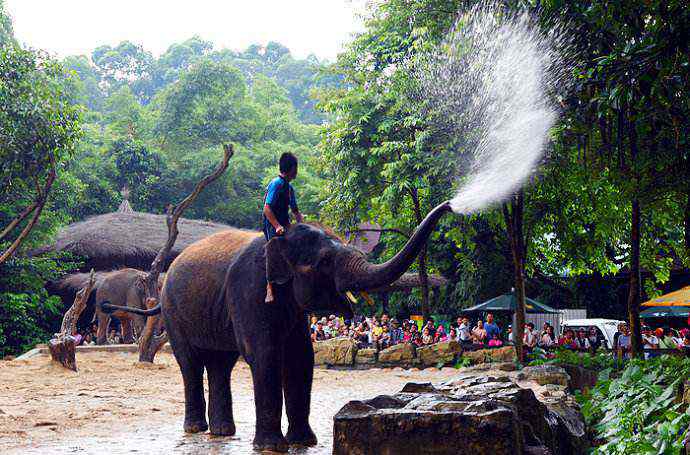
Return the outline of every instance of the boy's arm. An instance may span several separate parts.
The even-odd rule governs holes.
[[[303,221],[303,217],[299,210],[298,206],[297,206],[295,194],[294,190],[291,186],[290,189],[290,207],[297,223],[302,223]]]
[[[267,219],[275,229],[277,235],[282,235],[284,232],[284,228],[278,221],[269,205],[265,203],[263,210],[263,212]]]
[[[293,209],[292,212],[295,217],[296,222],[298,223],[302,223],[303,221],[303,216],[299,210],[300,209]]]

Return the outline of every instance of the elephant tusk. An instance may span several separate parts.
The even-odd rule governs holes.
[[[360,294],[370,306],[375,306],[375,303],[368,293],[365,291],[361,291]]]
[[[346,291],[345,294],[348,299],[352,304],[356,304],[358,301],[350,291]]]

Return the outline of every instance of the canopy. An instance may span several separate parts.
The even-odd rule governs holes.
[[[485,302],[460,311],[466,313],[495,312],[515,312],[517,307],[517,299],[515,295],[511,293],[498,296]],[[558,313],[558,311],[546,305],[529,298],[526,298],[525,305],[526,312],[531,313]]]
[[[655,318],[686,318],[690,316],[690,307],[684,306],[665,306],[663,307],[657,307],[649,308],[645,310],[640,313],[640,318],[646,318],[644,319]]]
[[[640,304],[644,307],[690,307],[690,285],[677,290]]]

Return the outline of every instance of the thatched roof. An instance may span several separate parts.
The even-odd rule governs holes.
[[[119,267],[130,267],[148,270],[158,251],[162,248],[168,237],[166,219],[165,215],[157,215],[131,211],[132,212],[116,212],[90,217],[83,221],[68,225],[59,231],[54,244],[45,246],[32,252],[32,255],[54,252],[69,252],[84,258],[86,262],[84,269],[108,270]],[[170,262],[185,248],[191,244],[214,233],[232,228],[226,225],[203,221],[181,218],[178,222],[179,234],[169,258]]]

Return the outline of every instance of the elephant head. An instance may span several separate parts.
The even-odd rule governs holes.
[[[362,252],[355,248],[345,245],[334,237],[315,227],[304,224],[298,224],[290,228],[284,236],[274,238],[266,244],[267,272],[269,281],[280,284],[290,284],[294,298],[301,309],[309,311],[336,311],[346,314],[351,314],[351,309],[343,295],[349,292],[365,291],[384,287],[394,282],[403,275],[416,258],[419,252],[443,214],[451,210],[448,202],[444,202],[431,211],[418,227],[407,243],[393,258],[382,264],[373,264],[368,261]]]

